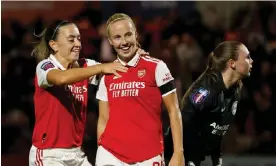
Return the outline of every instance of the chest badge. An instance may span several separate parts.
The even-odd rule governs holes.
[[[209,91],[201,87],[202,88],[197,89],[192,95],[192,102],[195,104],[199,104],[203,102],[208,96],[210,93]]]
[[[146,69],[139,69],[137,73],[137,76],[140,78],[144,77],[146,73]]]

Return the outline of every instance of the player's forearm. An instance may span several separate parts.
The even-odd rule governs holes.
[[[174,152],[182,152],[184,151],[183,146],[183,136],[182,123],[181,114],[179,109],[177,109],[169,111],[170,122],[171,126],[172,136],[174,148]]]
[[[106,123],[105,120],[101,119],[98,120],[97,131],[97,139],[99,142],[99,139],[104,131],[106,127]]]
[[[51,71],[49,72],[47,76],[48,82],[54,85],[68,85],[87,79],[91,78],[90,77],[101,73],[101,64],[97,64],[99,65],[96,65],[84,68],[75,68],[64,71],[53,71],[54,73],[50,73]]]

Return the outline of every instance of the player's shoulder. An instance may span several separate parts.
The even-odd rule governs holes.
[[[141,56],[142,61],[143,59],[143,64],[144,64],[149,67],[156,72],[157,71],[167,71],[168,69],[167,64],[162,60],[154,57],[148,56]]]
[[[214,80],[213,80],[208,77],[205,77],[196,82],[192,85],[190,90],[189,93],[189,97],[193,103],[194,104],[200,104],[204,102],[208,98],[212,100],[216,98],[219,95],[220,91],[216,86],[212,85],[212,84]]]
[[[146,55],[142,55],[144,56],[141,56],[141,59],[145,61],[146,63],[155,64],[156,65],[160,63],[164,63],[162,60],[151,56]]]
[[[80,66],[83,62],[83,64],[87,64],[87,66],[94,66],[92,65],[101,64],[95,60],[91,59],[83,58],[79,60]]]
[[[55,68],[56,67],[55,63],[50,59],[48,58],[43,60],[38,63],[36,69],[39,70],[41,69],[45,71],[51,68]]]
[[[196,87],[203,87],[203,88],[208,90],[209,91],[213,93],[211,94],[217,95],[222,91],[221,82],[222,81],[217,73],[212,72],[208,72],[196,83]]]
[[[37,66],[41,66],[45,64],[50,63],[50,62],[53,63],[51,59],[47,58],[48,59],[44,59],[37,64]]]
[[[211,94],[212,96],[211,90],[210,88],[203,86],[202,86],[199,84],[197,85],[192,86],[189,92],[189,97],[194,104],[199,104],[203,102],[209,97],[210,97]]]
[[[83,60],[87,63],[93,63],[96,64],[100,62],[96,62],[98,61],[92,59],[83,58],[79,60]]]

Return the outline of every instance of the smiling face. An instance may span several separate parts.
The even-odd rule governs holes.
[[[69,24],[59,28],[58,31],[57,37],[55,41],[53,40],[50,41],[50,45],[53,50],[69,62],[71,63],[76,61],[79,59],[79,55],[81,50],[81,43],[80,34],[79,30],[75,24]]]
[[[113,22],[108,25],[108,29],[109,41],[117,53],[120,59],[126,62],[127,62],[132,59],[136,52],[138,47],[137,46],[137,34],[136,29],[133,23],[133,22],[128,19],[120,19],[118,20]]]

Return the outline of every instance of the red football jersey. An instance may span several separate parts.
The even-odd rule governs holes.
[[[49,58],[42,61],[38,64],[36,69],[35,84],[34,104],[35,108],[35,125],[34,129],[32,142],[35,147],[43,149],[52,148],[68,148],[77,147],[81,146],[83,138],[85,127],[87,108],[87,91],[88,83],[96,83],[95,78],[84,80],[71,85],[59,86],[54,86],[48,83],[46,78],[47,74],[50,70],[55,69],[66,70],[57,60],[52,54]],[[79,64],[83,67],[90,66],[96,64],[94,60],[82,59]]]
[[[119,78],[113,75],[105,75],[101,80],[97,96],[98,99],[104,101],[108,101],[109,105],[109,118],[105,130],[101,136],[98,143],[123,162],[130,163],[138,162],[146,160],[156,156],[163,152],[163,140],[161,116],[161,111],[162,97],[176,91],[176,89],[170,89],[165,93],[161,94],[159,87],[160,87],[173,80],[169,70],[163,61],[147,56],[141,56],[137,53],[133,59],[126,64],[119,60],[123,64],[129,67],[128,71],[125,73],[119,73],[123,76]]]

